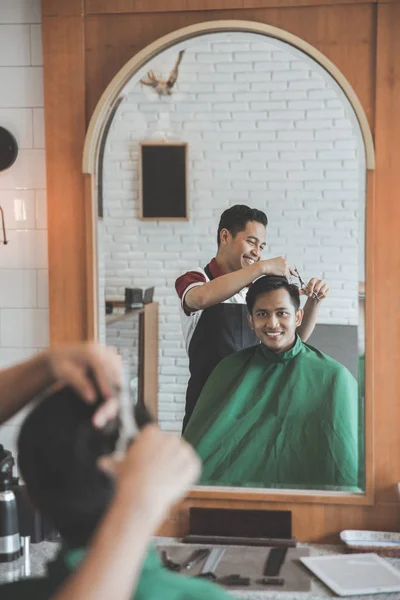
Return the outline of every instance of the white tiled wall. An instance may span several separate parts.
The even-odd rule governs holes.
[[[43,83],[40,0],[0,0],[0,125],[13,133],[17,140],[19,148],[18,158],[11,168],[0,173],[0,203],[4,211],[8,242],[7,246],[0,243],[0,369],[34,355],[49,342],[47,233],[45,152],[44,148]],[[20,418],[0,428],[0,442],[14,451],[14,444]]]
[[[222,211],[233,204],[242,203],[265,210],[269,218],[265,256],[284,254],[297,266],[304,279],[314,276],[325,278],[331,287],[330,297],[322,305],[319,323],[357,325],[357,281],[363,277],[363,231],[365,160],[360,131],[351,107],[344,94],[328,73],[307,56],[283,42],[253,34],[227,33],[204,36],[179,45],[156,57],[131,79],[123,91],[124,99],[118,109],[107,139],[104,166],[104,216],[101,247],[106,297],[123,298],[124,288],[156,286],[156,298],[160,303],[160,374],[159,413],[161,425],[166,429],[180,430],[188,372],[186,355],[182,341],[174,279],[185,270],[204,265],[215,255],[217,224]],[[140,140],[182,140],[188,143],[190,220],[186,222],[143,222],[139,220],[138,158]],[[150,68],[164,79],[169,73],[181,48],[186,48],[172,96],[159,98],[153,90],[138,82]],[[132,340],[133,332],[121,327],[107,332],[107,341]]]

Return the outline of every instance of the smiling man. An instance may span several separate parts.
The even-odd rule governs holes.
[[[226,358],[216,367],[204,387],[183,437],[195,447],[203,462],[202,484],[296,488],[357,490],[359,485],[359,452],[357,382],[347,369],[328,356],[303,343],[296,332],[303,319],[298,288],[282,277],[267,276],[259,278],[250,288],[246,298],[251,328],[261,343]]]
[[[218,249],[216,257],[204,268],[199,267],[185,273],[176,280],[175,285],[181,304],[181,324],[189,359],[190,377],[187,390],[183,431],[186,426],[205,383],[216,365],[224,358],[235,352],[251,346],[257,343],[257,339],[248,322],[245,300],[248,286],[260,276],[273,274],[288,277],[296,274],[283,256],[261,261],[261,255],[266,243],[266,228],[268,221],[265,212],[242,205],[236,205],[223,212],[219,224],[217,237]],[[304,289],[303,293],[308,296],[304,309],[304,317],[298,331],[301,338],[305,341],[309,338],[315,326],[319,303],[327,295],[328,287],[324,281],[313,278]]]

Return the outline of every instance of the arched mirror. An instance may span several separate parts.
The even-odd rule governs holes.
[[[154,287],[154,298],[159,304],[159,367],[158,420],[161,428],[181,434],[189,372],[187,350],[181,329],[181,309],[174,282],[183,273],[205,267],[217,253],[217,228],[222,211],[240,203],[267,213],[268,221],[263,259],[284,255],[306,283],[313,277],[326,281],[330,290],[327,298],[320,302],[316,326],[308,343],[315,361],[304,358],[304,367],[297,371],[289,361],[280,376],[290,390],[283,405],[267,403],[282,396],[274,389],[270,398],[268,388],[271,380],[250,370],[250,379],[257,377],[257,389],[248,391],[250,398],[258,397],[263,408],[252,415],[244,387],[224,398],[228,404],[210,419],[218,422],[218,428],[200,423],[193,439],[210,467],[202,481],[205,485],[364,494],[365,490],[364,368],[365,230],[367,168],[373,168],[373,152],[364,115],[357,113],[339,81],[310,53],[276,37],[244,30],[204,32],[155,51],[125,79],[103,129],[98,151],[96,199],[102,212],[97,222],[98,305],[98,334],[101,341],[117,346],[129,365],[129,376],[133,393],[138,389],[138,321],[134,319],[106,319],[106,302],[124,302],[126,289],[149,290]],[[143,218],[144,185],[143,148],[185,148],[184,169],[177,169],[185,180],[187,211],[181,218]],[[169,170],[161,170],[156,157],[150,165],[150,182],[161,193],[164,185],[167,204],[172,202]],[[224,464],[225,441],[238,467],[230,471]],[[315,456],[313,468],[300,466]],[[309,476],[320,469],[329,476]],[[289,472],[285,462],[298,465]],[[273,456],[269,470],[262,467]]]

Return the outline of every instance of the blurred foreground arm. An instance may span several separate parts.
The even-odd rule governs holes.
[[[57,382],[67,383],[74,387],[88,403],[93,402],[96,396],[95,389],[87,376],[90,369],[94,375],[100,390],[107,400],[97,412],[94,417],[94,424],[100,427],[104,425],[107,419],[116,415],[118,408],[118,404],[115,395],[120,386],[121,372],[121,365],[120,358],[114,349],[91,343],[82,343],[78,344],[55,347],[48,350],[31,359],[4,370],[0,371],[0,424],[15,414],[36,396],[42,393],[53,384]]]
[[[123,461],[117,465],[109,459],[102,467],[114,470],[118,479],[117,491],[113,502],[94,537],[86,557],[79,570],[70,577],[51,600],[109,600],[114,597],[120,600],[130,600],[138,581],[150,538],[162,522],[171,506],[183,497],[190,485],[194,484],[200,473],[200,461],[191,446],[176,436],[161,432],[156,425],[148,425],[138,436],[129,449]]]

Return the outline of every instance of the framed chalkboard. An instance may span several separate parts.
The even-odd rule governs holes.
[[[183,142],[151,142],[141,142],[140,147],[139,178],[140,182],[140,219],[145,220],[188,220],[187,167],[187,144]]]

